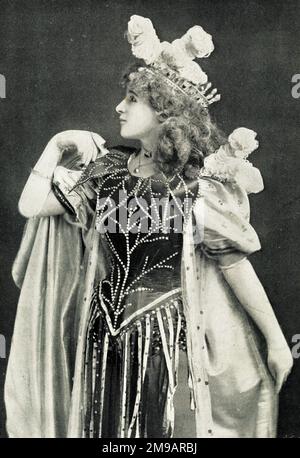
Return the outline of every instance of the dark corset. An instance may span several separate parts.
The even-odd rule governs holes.
[[[105,230],[105,236],[110,250],[111,262],[111,270],[107,278],[102,281],[98,292],[100,305],[106,316],[110,318],[112,328],[116,330],[120,328],[121,323],[143,310],[152,303],[172,291],[180,288],[180,271],[184,220],[190,211],[198,191],[197,180],[188,182],[178,174],[168,181],[162,173],[148,178],[140,178],[132,176],[129,172],[127,166],[128,155],[118,152],[112,152],[106,160],[112,159],[117,162],[109,174],[101,177],[97,201],[97,227],[99,231]],[[184,201],[186,197],[190,198]]]

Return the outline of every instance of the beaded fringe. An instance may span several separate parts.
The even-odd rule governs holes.
[[[177,374],[179,358],[179,348],[186,349],[185,342],[184,321],[181,314],[181,301],[174,298],[143,315],[115,337],[110,335],[104,319],[97,305],[93,303],[86,343],[85,374],[85,399],[84,403],[85,423],[84,437],[111,437],[132,438],[147,437],[147,403],[144,399],[147,370],[150,357],[162,351],[167,371],[166,393],[163,402],[164,407],[161,437],[173,437],[175,415],[173,400],[177,384]]]

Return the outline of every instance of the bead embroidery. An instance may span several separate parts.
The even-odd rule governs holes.
[[[199,186],[196,180],[196,190],[191,188],[179,173],[167,181],[157,177],[144,178],[131,176],[129,170],[123,165],[127,157],[124,153],[119,161],[117,155],[113,153],[112,158],[113,167],[108,167],[109,174],[99,173],[100,180],[97,194],[96,217],[96,228],[101,232],[105,226],[104,235],[111,253],[111,269],[109,277],[102,281],[99,291],[99,303],[105,306],[112,321],[114,329],[118,328],[122,320],[123,314],[132,308],[136,302],[138,293],[149,293],[155,291],[150,280],[153,274],[158,275],[159,270],[163,273],[175,271],[175,266],[180,266],[180,257],[182,246],[181,240],[182,234],[175,235],[175,240],[171,230],[176,226],[176,219],[180,214],[184,222],[190,215],[195,200],[199,193]],[[126,218],[125,223],[119,222],[118,217],[126,209]],[[110,233],[107,229],[110,223],[115,226],[117,234]],[[169,211],[170,201],[174,204],[174,215]],[[135,271],[137,259],[141,260],[138,273]],[[147,222],[148,231],[142,231],[143,225]],[[180,285],[180,280],[177,269],[177,281]],[[166,246],[166,254],[160,249]],[[184,196],[183,203],[180,199],[180,194]],[[139,202],[144,199],[145,205]],[[119,191],[123,191],[124,195],[120,195]],[[152,250],[156,256],[151,256]],[[136,233],[131,232],[136,228]],[[162,254],[157,254],[158,249]],[[162,198],[158,201],[157,196]]]
[[[88,437],[142,437],[144,433],[142,424],[147,406],[147,378],[150,374],[149,365],[160,363],[166,370],[163,376],[164,384],[161,392],[166,401],[167,418],[170,418],[174,388],[177,383],[179,349],[186,351],[186,327],[181,296],[180,265],[183,233],[175,233],[176,217],[182,217],[184,226],[191,213],[194,203],[199,194],[199,181],[187,182],[179,174],[167,182],[159,177],[140,178],[131,176],[124,164],[126,154],[122,159],[113,153],[113,167],[107,167],[108,173],[101,172],[99,167],[92,169],[89,176],[97,179],[96,230],[100,231],[110,223],[116,224],[117,232],[103,231],[102,235],[110,254],[110,272],[99,284],[94,286],[88,329],[86,334],[85,397],[85,426],[84,435]],[[119,216],[126,206],[126,220],[120,225]],[[110,392],[120,393],[120,400],[116,394],[116,401],[110,397]],[[174,206],[171,211],[167,210],[171,199]],[[146,221],[148,230],[143,233],[143,225]],[[116,202],[115,209],[110,204],[110,200]],[[188,201],[188,205],[181,207],[183,201]],[[119,194],[120,190],[127,193],[123,196]],[[170,425],[166,425],[166,435]],[[140,198],[145,200],[141,205]]]

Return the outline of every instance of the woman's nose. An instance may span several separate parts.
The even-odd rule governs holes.
[[[120,114],[124,112],[124,100],[122,100],[116,107],[115,109],[118,114]]]

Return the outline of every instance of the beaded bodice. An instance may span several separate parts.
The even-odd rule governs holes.
[[[111,269],[109,275],[100,283],[98,291],[100,304],[108,320],[112,332],[117,333],[122,323],[134,316],[163,295],[180,288],[180,271],[183,230],[186,219],[198,194],[198,180],[188,181],[178,174],[167,180],[164,174],[160,173],[148,178],[136,177],[130,174],[127,165],[129,153],[113,150],[102,159],[102,172],[94,175],[100,178],[97,196],[96,219],[97,230],[104,234],[109,249],[111,260]]]

